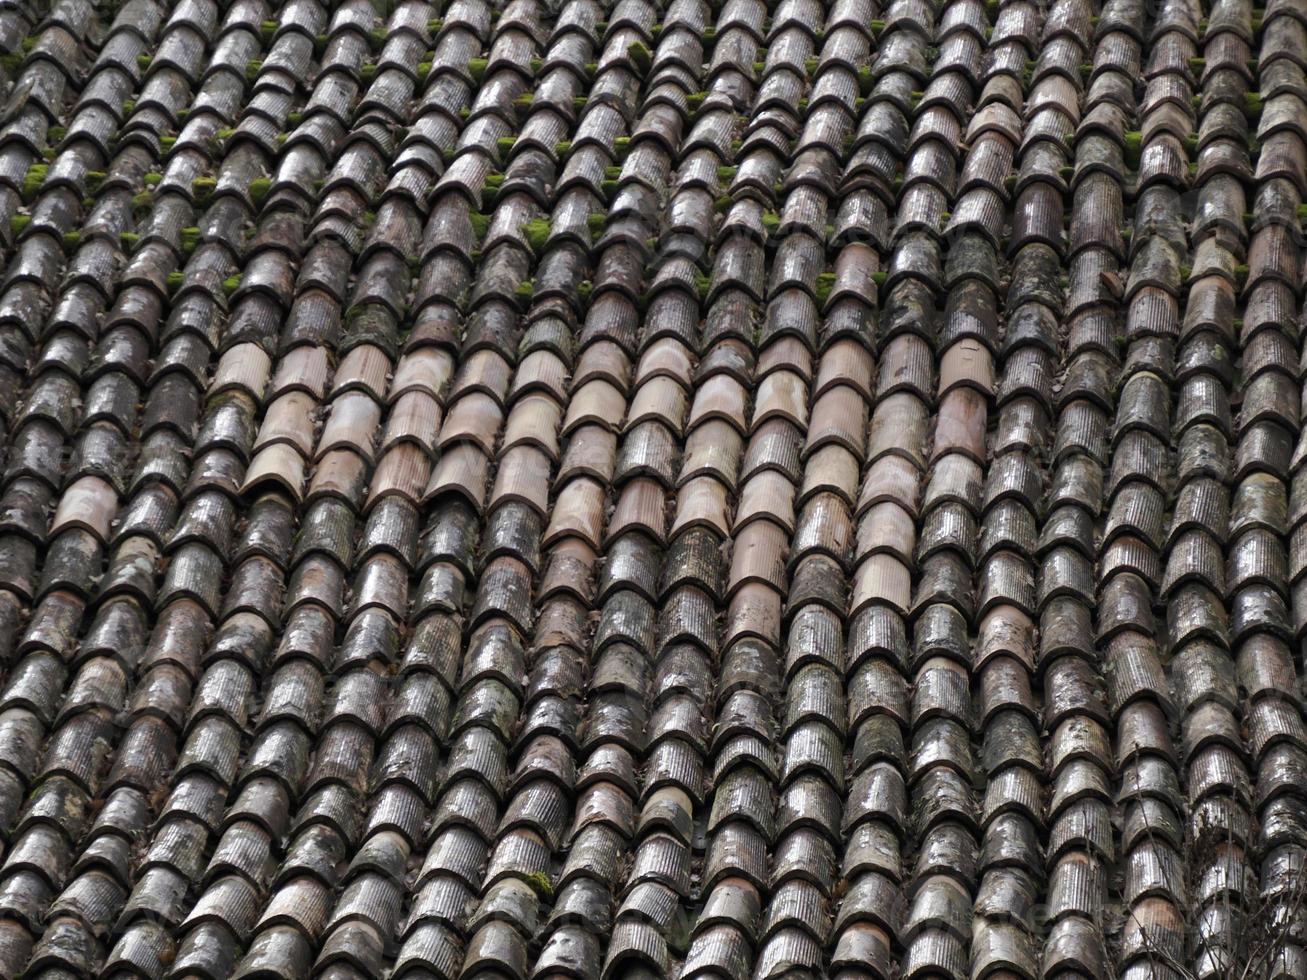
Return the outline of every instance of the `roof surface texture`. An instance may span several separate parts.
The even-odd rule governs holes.
[[[1307,146],[1307,9],[1297,0],[723,0],[125,1],[0,2],[0,444],[0,978],[203,978],[891,980],[1274,980],[1307,977],[1307,759],[1302,652],[1307,629],[1307,446],[1299,403]]]

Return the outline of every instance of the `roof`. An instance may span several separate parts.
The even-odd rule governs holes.
[[[1300,364],[1307,184],[1307,15],[1296,0],[952,0],[332,0],[0,0],[0,439],[0,977],[473,980],[1067,978],[1307,977],[1307,740],[1300,679],[1307,622],[1307,499]]]

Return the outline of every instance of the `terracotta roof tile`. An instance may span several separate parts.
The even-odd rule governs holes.
[[[1302,914],[1307,740],[1297,648],[1307,621],[1300,357],[1307,115],[1307,20],[1293,3],[976,0],[430,2],[0,2],[0,439],[0,975],[140,977],[753,977],[1292,977],[1307,972]]]

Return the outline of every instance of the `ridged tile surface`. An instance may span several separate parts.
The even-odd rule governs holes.
[[[1292,0],[416,0],[0,0],[0,978],[558,980],[1307,980],[1307,446],[1302,401],[1307,202],[1307,8]]]

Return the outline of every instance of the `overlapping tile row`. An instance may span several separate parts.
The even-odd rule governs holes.
[[[292,582],[320,580],[338,597],[349,582],[350,603],[304,603],[277,650],[275,687],[266,699],[261,725],[288,740],[306,738],[313,752],[297,751],[288,783],[292,795],[268,834],[260,835],[261,862],[245,877],[255,887],[227,957],[237,962],[234,975],[304,975],[318,963],[369,962],[386,950],[379,930],[394,931],[394,917],[385,918],[397,852],[403,862],[430,791],[428,782],[406,783],[386,769],[382,735],[387,688],[396,665],[418,554],[419,507],[441,416],[441,397],[455,364],[450,339],[438,331],[412,330],[402,346],[400,325],[407,309],[411,257],[419,249],[429,190],[441,172],[440,150],[453,149],[454,122],[441,148],[416,139],[401,148],[396,129],[414,109],[424,55],[432,45],[432,7],[423,3],[400,3],[384,21],[367,3],[336,8],[328,36],[339,70],[318,75],[270,188],[269,209],[281,198],[313,221],[292,316],[301,338],[338,351],[338,363],[325,362],[313,398],[328,403],[329,414],[320,432],[288,457],[279,443],[267,446],[264,465],[247,479],[276,480],[289,471],[297,493],[310,460],[314,462],[292,557]],[[440,705],[440,676],[419,672],[406,680],[418,719],[425,704]],[[346,865],[380,814],[395,832],[366,845],[367,858]],[[429,650],[458,627],[436,618],[425,631]],[[418,759],[435,756],[420,734],[402,742]],[[222,906],[219,877],[196,905]],[[470,29],[454,14],[447,36],[458,37]],[[374,786],[387,805],[367,806],[367,794]],[[441,91],[441,73],[433,60],[432,90]],[[303,193],[325,177],[322,198]]]
[[[298,119],[285,140],[287,151],[272,172],[261,224],[272,240],[289,242],[300,262],[298,283],[282,276],[288,313],[271,371],[270,399],[245,481],[246,494],[277,486],[301,506],[298,537],[282,542],[286,597],[284,633],[268,656],[261,712],[251,720],[259,748],[247,755],[240,794],[227,805],[207,868],[179,932],[183,939],[177,958],[221,963],[220,973],[294,972],[308,969],[332,902],[331,887],[343,882],[332,856],[345,857],[358,840],[359,818],[386,685],[407,610],[408,582],[416,548],[416,513],[431,433],[441,416],[438,396],[451,370],[448,353],[419,343],[397,364],[398,328],[422,209],[414,196],[434,178],[430,168],[384,181],[398,147],[390,132],[405,116],[429,37],[430,7],[406,2],[383,21],[367,3],[304,11],[336,57],[304,96]],[[326,411],[321,432],[293,422]],[[365,64],[374,66],[369,84],[358,77]],[[325,941],[321,957],[329,959],[335,947]],[[253,286],[251,264],[240,287]],[[265,282],[279,269],[261,271]]]
[[[1307,617],[1307,516],[1300,381],[1307,153],[1307,18],[1293,1],[974,0],[561,0],[178,0],[0,4],[0,249],[0,843],[0,976],[566,978],[1295,977],[1307,974],[1307,742],[1298,651]]]
[[[841,221],[836,182],[857,115],[858,61],[872,50],[872,5],[851,3],[832,7],[823,39],[812,7],[786,6],[773,19],[771,45],[739,154],[712,287],[720,309],[733,273],[751,292],[715,323],[703,364],[721,372],[731,342],[754,357],[752,411],[746,415],[747,393],[723,375],[714,379],[719,390],[740,391],[739,435],[732,435],[731,479],[738,490],[734,515],[725,507],[731,541],[712,754],[712,788],[701,890],[703,906],[682,973],[775,976],[792,969],[820,970],[830,925],[843,777],[844,703],[841,654],[851,516],[849,510],[866,416],[865,396],[870,383],[869,318],[821,316],[839,299],[827,238]],[[747,281],[728,264],[728,252],[757,265]],[[763,318],[755,343],[747,346],[750,307]],[[758,225],[760,207],[775,217],[771,234]],[[772,255],[770,272],[760,261],[764,240]],[[775,184],[759,183],[770,172]]]
[[[497,26],[498,70],[514,68],[509,52],[525,43],[544,51],[536,98],[512,148],[485,244],[511,263],[533,263],[532,250],[538,251],[537,297],[524,321],[501,292],[517,283],[510,275],[485,282],[487,296],[500,298],[482,312],[482,342],[463,372],[468,381],[482,372],[478,360],[498,372],[493,396],[508,407],[506,416],[470,385],[463,405],[503,428],[498,470],[486,507],[482,577],[477,589],[470,654],[460,666],[457,620],[429,620],[453,631],[438,660],[451,703],[456,692],[480,689],[488,710],[456,715],[443,787],[410,910],[401,928],[398,975],[433,967],[442,975],[457,975],[462,959],[524,967],[526,951],[519,929],[531,930],[534,892],[561,828],[573,748],[575,700],[571,672],[585,610],[561,597],[553,609],[554,637],[549,637],[547,608],[538,619],[531,602],[533,580],[552,573],[556,583],[584,592],[585,572],[567,564],[567,548],[547,560],[541,546],[550,512],[551,471],[559,457],[558,431],[564,410],[585,258],[588,217],[600,200],[588,190],[572,196],[568,232],[533,245],[520,237],[523,215],[564,216],[567,194],[550,195],[550,183],[560,164],[555,145],[568,130],[586,61],[596,53],[587,29],[599,15],[593,4],[564,6],[552,28],[539,5],[524,5]],[[495,433],[488,430],[489,442],[454,447],[433,474],[427,497],[436,500],[429,536],[434,563],[426,573],[432,585],[473,562]],[[467,202],[451,192],[440,204],[468,221]],[[453,504],[468,473],[472,499]],[[428,242],[450,241],[433,221]],[[523,789],[515,818],[508,794]],[[452,313],[457,287],[440,304]],[[530,650],[536,657],[530,677],[523,676]],[[450,433],[477,431],[464,422]],[[439,714],[429,724],[448,726]],[[535,737],[527,731],[535,711]]]
[[[1176,501],[1166,542],[1165,588],[1180,588],[1193,606],[1211,605],[1213,622],[1224,624],[1238,599],[1226,608],[1223,544],[1242,521],[1231,522],[1231,487],[1240,509],[1250,506],[1265,520],[1275,520],[1256,500],[1265,481],[1197,464],[1188,447],[1209,443],[1224,449],[1232,435],[1229,364],[1236,355],[1234,268],[1246,254],[1247,236],[1240,218],[1224,209],[1241,206],[1245,195],[1235,176],[1249,174],[1242,101],[1248,91],[1248,47],[1240,40],[1240,4],[1213,11],[1204,39],[1197,123],[1194,218],[1184,264],[1192,267],[1186,303],[1172,314],[1177,335],[1176,366],[1183,371],[1171,429],[1178,448]],[[1203,975],[1218,975],[1241,957],[1245,924],[1239,921],[1249,895],[1248,770],[1242,744],[1228,736],[1239,728],[1237,703],[1216,686],[1189,679],[1209,663],[1227,679],[1233,675],[1229,643],[1238,639],[1217,633],[1210,638],[1178,634],[1170,672],[1182,715],[1180,748],[1187,791],[1189,834],[1185,843],[1196,925],[1191,954]],[[1139,730],[1134,743],[1175,757],[1162,708],[1172,712],[1156,661],[1140,663],[1122,694],[1139,702],[1129,708]],[[1157,956],[1151,946],[1160,946],[1170,955],[1183,957],[1183,907],[1172,893],[1139,901],[1131,923],[1135,955]],[[1160,816],[1158,836],[1178,852],[1185,837],[1175,804],[1158,803],[1151,811]],[[1156,86],[1171,82],[1179,94],[1189,87],[1185,62],[1158,67]],[[1196,36],[1190,27],[1176,37],[1179,53],[1196,52]],[[1154,517],[1136,526],[1157,541],[1161,523]],[[1260,544],[1278,547],[1261,536],[1276,533],[1272,524],[1262,527]],[[1149,513],[1163,513],[1160,497]],[[1214,581],[1202,575],[1215,569]]]
[[[1122,949],[1122,975],[1149,975],[1157,959],[1184,953],[1166,943],[1181,940],[1189,895],[1183,840],[1187,802],[1181,792],[1176,755],[1163,708],[1170,705],[1152,611],[1159,598],[1176,601],[1168,613],[1182,608],[1187,597],[1177,592],[1195,571],[1189,536],[1177,533],[1159,547],[1157,534],[1149,535],[1148,515],[1165,510],[1168,438],[1173,425],[1184,425],[1186,386],[1212,380],[1188,375],[1173,413],[1169,394],[1178,381],[1177,339],[1180,335],[1181,266],[1189,264],[1190,244],[1180,197],[1189,177],[1187,142],[1194,124],[1189,63],[1197,36],[1196,11],[1183,3],[1161,7],[1152,23],[1143,25],[1150,45],[1141,51],[1144,88],[1137,105],[1139,155],[1134,190],[1134,218],[1124,266],[1125,358],[1113,368],[1119,384],[1108,443],[1112,455],[1106,475],[1107,521],[1115,536],[1100,546],[1098,580],[1100,608],[1097,623],[1118,767],[1116,794],[1124,809],[1120,856],[1126,868],[1120,897],[1129,941]],[[1183,460],[1186,432],[1175,432],[1176,474],[1182,480],[1191,475]],[[1224,434],[1212,428],[1188,436],[1215,438],[1218,450]],[[1180,343],[1179,352],[1202,352],[1204,347]],[[1217,587],[1213,600],[1220,602],[1219,581],[1198,583]],[[1185,636],[1174,647],[1181,653]]]
[[[105,48],[90,68],[85,88],[69,112],[67,132],[47,169],[43,163],[26,183],[36,185],[29,216],[22,217],[5,301],[12,316],[27,302],[26,319],[14,319],[11,355],[16,362],[26,344],[28,384],[14,418],[14,438],[23,444],[22,458],[15,457],[6,474],[5,499],[9,521],[12,584],[25,599],[39,604],[56,589],[86,597],[100,565],[125,474],[114,460],[131,436],[139,392],[136,378],[104,368],[105,346],[97,346],[100,322],[112,297],[120,256],[120,233],[135,227],[132,194],[144,188],[143,176],[157,160],[158,148],[150,138],[133,139],[137,117],[122,119],[117,105],[142,82],[134,54],[153,43],[161,25],[162,10],[149,4],[129,5],[110,27]],[[104,178],[92,207],[82,219],[83,201],[94,174]],[[64,492],[47,527],[44,516],[60,488]],[[116,139],[120,147],[107,174],[110,142]]]
[[[1252,12],[1237,4],[1225,14],[1227,33],[1251,47],[1256,60],[1257,158],[1242,321],[1240,325],[1241,383],[1236,460],[1250,464],[1255,457],[1269,457],[1257,467],[1248,464],[1232,505],[1229,550],[1232,628],[1253,786],[1250,800],[1257,836],[1223,860],[1256,863],[1246,879],[1214,869],[1202,896],[1214,907],[1225,894],[1255,888],[1233,925],[1247,940],[1219,963],[1246,961],[1272,977],[1307,973],[1307,922],[1303,913],[1304,795],[1303,773],[1307,771],[1307,740],[1302,713],[1301,664],[1292,647],[1302,634],[1301,580],[1294,547],[1300,521],[1302,401],[1293,366],[1294,343],[1302,340],[1304,288],[1303,205],[1307,198],[1307,61],[1296,55],[1307,41],[1307,17],[1291,5],[1271,2],[1261,14],[1259,35],[1251,31]],[[1282,451],[1258,452],[1258,441],[1296,444],[1286,465]]]
[[[174,478],[180,500],[172,520],[164,522],[166,565],[157,596],[160,618],[147,650],[119,758],[128,746],[158,767],[126,785],[112,786],[124,809],[102,839],[118,843],[108,832],[133,840],[151,828],[144,856],[126,853],[117,872],[123,891],[102,909],[108,952],[103,969],[158,973],[170,962],[184,969],[212,958],[219,967],[244,914],[241,891],[224,882],[230,907],[198,929],[187,919],[208,875],[220,876],[244,843],[257,861],[258,837],[247,830],[255,821],[273,820],[286,795],[275,790],[283,762],[293,766],[293,753],[275,735],[242,761],[252,699],[272,689],[275,675],[265,669],[278,636],[295,505],[293,488],[244,486],[266,443],[296,439],[289,389],[311,384],[311,358],[280,358],[267,389],[279,327],[290,305],[291,265],[300,258],[296,246],[281,237],[276,216],[261,215],[249,187],[276,159],[272,134],[281,130],[317,31],[326,21],[312,5],[301,5],[273,37],[263,31],[267,9],[258,5],[214,19],[214,53],[226,52],[227,71],[200,86],[155,187],[156,213],[167,200],[181,225],[198,217],[199,243],[180,271],[164,334],[176,334],[176,357],[193,385],[194,464],[189,473],[163,469],[176,451],[161,446],[153,469]],[[163,235],[142,236],[135,257],[148,263]],[[245,224],[258,221],[249,252],[236,248]],[[248,63],[262,53],[267,67],[246,82]],[[222,826],[230,798],[241,813]],[[238,118],[246,96],[251,108]]]
[[[1090,29],[1091,10],[1080,4],[1064,4],[1044,28],[1060,31],[1061,73],[1071,77],[1075,97],[1063,108],[1045,107],[1050,132],[1072,133],[1069,145],[1047,140],[1031,144],[1021,158],[1021,176],[1058,190],[1071,209],[1064,258],[1070,275],[1062,289],[1046,247],[1034,244],[1028,249],[1030,276],[1025,285],[1033,343],[1057,343],[1059,319],[1067,319],[1062,385],[1054,394],[1051,432],[1046,438],[1049,485],[1038,527],[1036,577],[1039,635],[1037,667],[1043,678],[1043,722],[1050,734],[1048,772],[1024,777],[1026,795],[1043,789],[1048,803],[1020,825],[1028,848],[1031,829],[1043,828],[1049,837],[1045,858],[1050,930],[1042,964],[1045,973],[1067,968],[1093,974],[1109,972],[1106,877],[1115,857],[1111,818],[1112,742],[1093,648],[1095,523],[1112,504],[1103,499],[1108,460],[1104,442],[1111,410],[1110,381],[1119,367],[1117,293],[1113,291],[1122,272],[1127,174],[1123,147],[1135,110],[1131,78],[1137,73],[1139,24],[1132,24],[1129,5],[1102,8],[1095,31]],[[1087,84],[1075,84],[1075,58],[1093,65]],[[1013,487],[1028,495],[1029,471],[1023,467]]]
[[[17,451],[9,454],[4,479],[4,543],[7,595],[15,616],[48,620],[61,607],[73,618],[79,617],[98,569],[123,474],[116,465],[106,471],[98,468],[132,432],[137,391],[129,378],[111,374],[88,392],[88,422],[100,415],[102,424],[84,426],[78,408],[83,384],[91,381],[90,359],[95,348],[97,320],[112,290],[118,228],[131,224],[131,192],[139,186],[141,153],[126,152],[125,172],[138,178],[106,193],[98,210],[87,218],[88,243],[78,248],[67,287],[59,289],[65,259],[64,234],[76,237],[82,198],[78,181],[99,159],[100,143],[74,137],[54,165],[64,176],[38,185],[32,220],[13,253],[4,293],[7,372],[13,377],[5,407]],[[7,715],[8,730],[15,735],[24,732],[35,750],[47,731],[68,672],[62,658],[76,630],[63,643],[48,647],[46,656],[15,662],[13,645],[6,665],[13,668],[6,691],[6,707],[30,706],[34,711]],[[59,115],[57,103],[48,110],[37,104],[6,128],[5,154],[20,164],[32,156],[30,130],[39,134]],[[17,745],[7,759],[4,830],[11,831],[35,762]],[[137,7],[147,34],[137,37],[130,13],[121,20],[120,35],[143,45],[159,24],[146,7]],[[93,98],[80,101],[72,116],[74,128],[103,112]],[[52,521],[47,512],[66,479],[68,463],[75,474]],[[88,88],[102,75],[130,84],[130,80],[108,66],[92,74]],[[80,435],[76,463],[65,458],[65,445]],[[8,631],[10,644],[19,639],[22,618],[14,618]],[[47,28],[52,35],[66,34],[66,28],[56,23]],[[81,452],[100,443],[109,453]],[[16,206],[21,185],[9,188]],[[44,56],[32,68],[49,69]],[[17,643],[19,657],[33,649]],[[40,560],[40,546],[47,545],[43,569]]]
[[[749,103],[766,10],[759,2],[724,7],[715,21],[707,3],[672,3],[664,11],[647,87],[617,185],[624,207],[613,207],[599,244],[646,233],[647,308],[628,355],[633,375],[612,467],[613,500],[596,585],[598,619],[592,645],[591,700],[581,734],[594,749],[580,771],[594,783],[578,797],[573,827],[589,839],[585,852],[569,854],[564,868],[580,875],[563,886],[569,913],[533,965],[533,976],[578,969],[583,976],[668,975],[684,950],[695,826],[704,820],[705,710],[711,691],[722,573],[720,547],[725,532],[726,494],[715,478],[736,464],[747,389],[722,371],[749,371],[749,356],[723,342],[732,331],[729,316],[716,337],[701,328],[700,286],[718,244],[717,269],[733,245],[712,240],[715,201],[722,191],[722,168],[734,162],[731,143],[741,129],[738,115]],[[706,296],[710,308],[724,309],[720,278],[715,269]],[[709,28],[716,31],[715,56],[709,60],[700,37]],[[687,110],[690,96],[704,92],[698,123]],[[734,269],[760,276],[762,261]],[[605,938],[595,921],[612,929]]]
[[[936,60],[917,110],[898,209],[897,234],[921,211],[920,234],[935,238],[923,252],[927,262],[917,266],[922,294],[925,334],[911,339],[912,351],[923,358],[921,378],[935,387],[918,389],[924,399],[934,398],[935,418],[927,439],[929,468],[920,505],[912,606],[908,778],[915,865],[907,879],[903,970],[915,975],[925,972],[965,975],[973,956],[981,967],[996,953],[1010,963],[1015,956],[1002,921],[976,931],[973,951],[971,920],[978,838],[972,732],[970,633],[976,610],[973,585],[979,493],[987,460],[985,446],[997,337],[997,255],[1005,234],[1005,176],[1011,167],[1012,146],[1001,133],[972,131],[964,160],[958,151],[978,89],[991,29],[982,4],[954,4],[945,10],[935,30]],[[925,246],[903,238],[900,247]]]
[[[73,322],[84,332],[95,324],[96,306],[113,297],[92,362],[97,368],[91,388],[104,394],[77,434],[66,478],[56,470],[46,478],[82,495],[62,525],[57,508],[46,558],[47,572],[63,541],[83,540],[84,556],[65,570],[82,578],[40,595],[18,649],[23,658],[9,675],[7,723],[19,738],[6,739],[8,767],[33,787],[11,839],[5,867],[11,899],[5,903],[6,957],[20,967],[48,915],[53,921],[41,939],[76,963],[103,955],[96,942],[117,916],[130,876],[128,850],[144,829],[147,801],[175,753],[175,717],[142,708],[124,732],[116,727],[137,668],[158,666],[176,648],[187,651],[213,609],[211,585],[194,594],[188,576],[221,559],[210,546],[177,541],[177,556],[161,584],[153,576],[155,557],[167,542],[184,490],[189,514],[202,515],[210,504],[229,511],[235,487],[221,481],[230,451],[214,447],[206,458],[214,467],[187,488],[187,454],[197,442],[196,413],[213,341],[202,325],[225,299],[221,276],[210,271],[231,260],[229,245],[201,241],[177,287],[174,313],[163,323],[169,273],[184,256],[180,230],[190,222],[192,186],[188,173],[181,188],[159,181],[157,207],[143,216],[141,242],[111,290],[109,282]],[[201,54],[219,27],[214,7],[180,6],[161,29],[159,11],[133,4],[124,9],[122,32],[132,71],[120,70],[112,50],[81,96],[92,110],[112,107],[111,115],[128,111],[137,49],[160,31],[159,52],[174,55],[150,66],[103,180],[105,184],[77,259],[90,253],[105,280],[110,278],[121,232],[130,229],[133,193],[162,146],[157,117],[174,118],[192,92],[188,73],[199,75]],[[40,203],[82,187],[105,113],[92,111],[86,130],[69,129],[68,172],[35,182]],[[34,454],[18,472],[33,472],[36,459],[58,466],[58,431],[39,433],[50,452]],[[236,68],[217,59],[205,85],[244,80],[244,58]],[[259,9],[234,12],[232,30],[256,37]],[[45,625],[59,602],[75,612],[58,637]],[[137,386],[145,386],[154,353],[152,384],[139,420],[136,416]],[[67,343],[70,332],[57,307],[51,322]],[[139,438],[134,471],[128,471],[128,439]],[[33,210],[31,238],[50,235]],[[29,512],[39,526],[45,515],[39,501]],[[214,209],[218,239],[230,232]],[[84,271],[72,283],[100,281]],[[105,542],[112,548],[101,577]],[[87,605],[85,633],[77,628]],[[194,631],[178,644],[178,631]],[[8,514],[24,507],[20,496]]]
[[[849,718],[844,679],[844,612],[848,600],[858,477],[864,458],[874,366],[876,279],[880,258],[868,240],[883,243],[887,235],[885,201],[869,199],[868,191],[841,200],[860,119],[854,56],[876,58],[875,32],[867,28],[879,11],[868,4],[847,4],[833,8],[812,77],[806,117],[782,186],[776,248],[759,370],[750,456],[769,427],[784,435],[783,422],[792,430],[798,458],[781,469],[790,486],[765,471],[752,476],[745,489],[775,485],[764,497],[789,527],[788,596],[782,578],[777,653],[779,743],[776,747],[776,815],[753,969],[754,977],[780,977],[797,968],[820,973],[831,945],[847,776],[842,762]],[[786,413],[780,395],[789,389],[794,407]],[[736,513],[736,526],[755,515]]]
[[[860,217],[836,267],[842,295],[832,295],[832,312],[863,324],[878,353],[878,375],[869,393],[870,418],[863,464],[852,489],[857,518],[851,553],[851,593],[845,652],[846,742],[853,746],[844,778],[838,891],[845,891],[832,925],[831,968],[845,976],[888,976],[901,945],[905,836],[908,830],[905,731],[909,720],[907,680],[909,653],[905,620],[916,541],[916,519],[931,379],[929,340],[915,331],[930,324],[935,304],[932,285],[912,276],[913,256],[891,236],[896,186],[909,151],[914,89],[927,75],[926,54],[937,20],[930,8],[899,4],[887,8],[870,69],[871,83],[840,189]],[[878,324],[874,284],[881,268],[888,268],[882,323]],[[935,248],[935,230],[908,232],[909,239]]]
[[[920,893],[914,904],[932,933],[927,952],[955,973],[1008,969],[1030,974],[1037,972],[1039,939],[1032,913],[1038,890],[1039,772],[1031,676],[1032,576],[1036,525],[1028,488],[1036,479],[1037,453],[1045,450],[1049,417],[1047,373],[1051,373],[1047,303],[1029,270],[1061,247],[1062,194],[1046,168],[1066,146],[1055,141],[1077,96],[1057,52],[1069,43],[1065,4],[1054,4],[1043,24],[1037,8],[1016,2],[999,7],[992,29],[986,26],[987,50],[965,138],[968,149],[949,226],[953,235],[945,268],[948,292],[940,341],[940,414],[952,423],[935,437],[935,473],[927,489],[922,545],[938,554],[933,605],[922,612],[913,652],[919,663],[914,713],[932,715],[916,757],[932,763],[932,778],[948,802],[931,845],[936,855],[930,896]],[[1011,281],[1004,297],[1000,257],[1005,249],[1012,259]],[[965,733],[969,722],[980,742],[979,770]],[[983,770],[987,783],[973,803],[965,793]],[[988,459],[985,452],[986,414],[994,416]],[[923,683],[928,677],[932,698],[922,701]],[[1001,329],[1001,303],[1006,303],[1007,328]],[[1015,169],[1018,176],[1009,189],[1006,174]]]
[[[587,570],[566,543],[547,555],[541,547],[550,510],[551,476],[559,459],[559,427],[565,410],[581,278],[585,275],[588,215],[599,208],[599,198],[587,189],[573,196],[569,231],[533,244],[519,237],[525,215],[564,216],[565,204],[549,190],[560,163],[555,145],[569,130],[573,97],[584,77],[584,63],[597,52],[583,26],[598,17],[598,7],[584,3],[565,6],[551,28],[543,5],[523,5],[496,26],[500,69],[513,67],[504,54],[528,41],[539,45],[545,62],[535,83],[555,97],[532,99],[526,122],[512,144],[485,245],[512,248],[505,256],[535,264],[536,296],[524,319],[506,309],[486,311],[502,320],[489,338],[511,329],[521,355],[509,362],[489,346],[471,356],[493,365],[501,379],[496,396],[506,403],[496,476],[489,493],[482,547],[485,561],[474,610],[473,656],[460,663],[456,631],[442,665],[451,691],[508,689],[520,722],[471,725],[475,718],[458,715],[444,789],[412,906],[403,923],[397,975],[410,975],[434,964],[440,975],[457,975],[462,959],[470,971],[500,963],[521,974],[526,965],[528,941],[539,922],[537,895],[565,825],[575,742],[576,686],[583,675],[574,659],[583,642]],[[467,506],[480,508],[486,495],[489,457],[481,446],[467,446],[456,470],[433,474],[428,497],[438,502],[459,493],[459,471],[473,473],[473,500],[433,510],[430,535],[440,562],[472,560],[478,518]],[[570,589],[538,614],[531,604],[533,583],[552,577],[555,588]],[[480,779],[491,794],[485,818],[476,817],[466,781]],[[483,373],[469,361],[463,377]]]
[[[78,423],[76,411],[81,384],[95,325],[85,323],[86,313],[97,311],[96,292],[113,282],[112,258],[105,267],[105,250],[117,251],[111,230],[82,253],[97,260],[79,263],[89,281],[46,323],[51,295],[59,288],[66,261],[64,234],[75,231],[82,199],[79,186],[101,151],[102,141],[74,139],[55,162],[63,181],[51,180],[33,209],[36,226],[7,256],[3,298],[4,367],[0,387],[0,408],[7,438],[12,445],[4,476],[8,520],[3,538],[6,639],[5,663],[10,666],[16,634],[38,588],[38,547],[46,538],[45,513],[60,486],[61,448]],[[56,8],[32,38],[30,54],[22,58],[13,82],[20,103],[0,135],[0,152],[3,156],[5,245],[12,246],[15,235],[10,221],[27,192],[28,172],[49,139],[51,127],[71,114],[74,128],[105,119],[105,112],[94,97],[98,79],[104,88],[117,83],[122,95],[134,90],[135,63],[130,74],[115,69],[111,56],[91,67],[75,55],[84,36],[97,25],[90,5],[71,4]],[[150,24],[150,7],[136,7],[145,34],[133,39],[131,12],[124,19],[122,38],[144,45],[158,23]],[[87,67],[93,69],[88,80],[89,96],[74,103],[73,92]],[[109,117],[110,132],[117,120]]]

